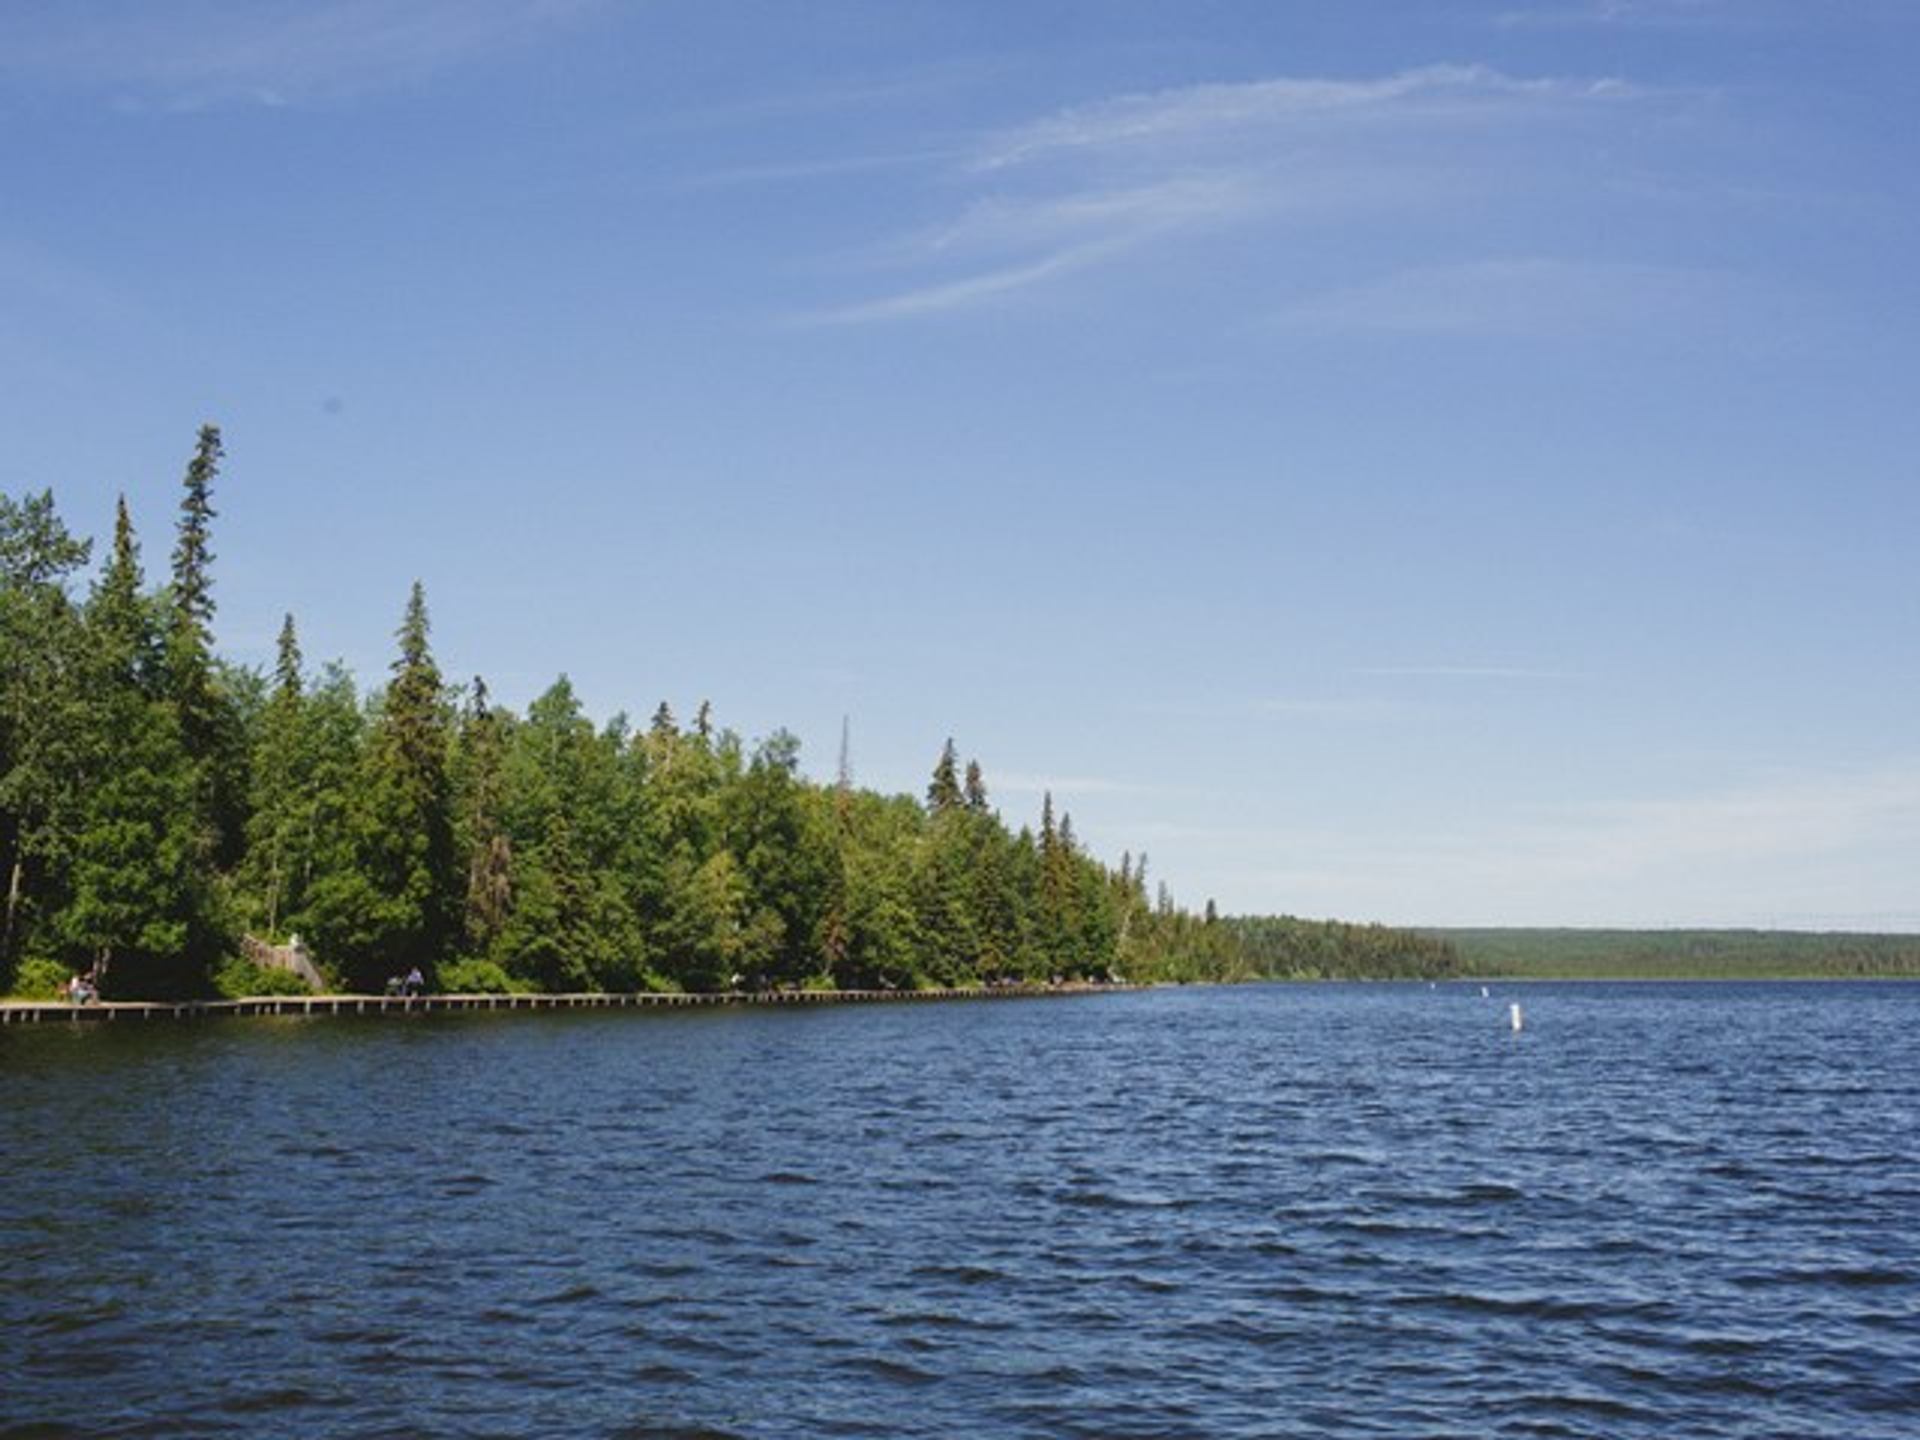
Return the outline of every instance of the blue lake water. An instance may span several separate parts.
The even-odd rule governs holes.
[[[9,1028],[0,1034],[0,1436],[1221,1437],[1297,1436],[1911,1437],[1920,1433],[1920,985],[1547,985],[1293,986],[884,1007]]]

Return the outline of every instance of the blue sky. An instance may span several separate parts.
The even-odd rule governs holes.
[[[217,593],[222,648],[263,663],[283,611],[297,615],[307,652],[381,679],[409,582],[426,583],[442,665],[520,706],[564,670],[597,716],[702,700],[747,737],[792,728],[813,773],[831,773],[844,714],[863,783],[916,790],[950,733],[1017,823],[1049,785],[1099,852],[1140,851],[1189,904],[1403,922],[1920,927],[1920,607],[1916,606],[1917,91],[1920,12],[1902,0],[1220,0],[985,3],[515,0],[73,2],[0,8],[0,490],[53,487],[72,525],[103,535],[122,489],[157,562],[197,424],[225,428]]]

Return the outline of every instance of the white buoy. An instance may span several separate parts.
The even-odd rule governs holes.
[[[1513,1002],[1510,1007],[1511,1028],[1516,1032],[1523,1030],[1523,1015],[1521,1005],[1517,1002]]]
[[[1489,991],[1487,987],[1483,985],[1480,989],[1481,998],[1489,998]]]

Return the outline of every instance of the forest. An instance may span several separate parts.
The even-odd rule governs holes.
[[[1869,933],[1708,929],[1626,930],[1601,929],[1441,929],[1426,933],[1449,946],[1466,969],[1476,975],[1536,979],[1862,979],[1920,977],[1920,936]]]
[[[91,970],[107,999],[256,994],[305,987],[295,976],[242,958],[297,936],[331,987],[361,993],[414,966],[445,991],[921,987],[1061,979],[1217,981],[1302,972],[1298,956],[1231,922],[1182,909],[1131,853],[1112,868],[1089,854],[1047,796],[1036,824],[1012,828],[993,806],[982,767],[946,742],[921,798],[856,788],[846,765],[826,784],[801,773],[797,740],[780,730],[750,746],[700,704],[685,722],[662,702],[644,725],[589,719],[564,675],[519,714],[493,701],[482,679],[451,686],[433,660],[427,602],[417,582],[404,605],[387,682],[365,694],[338,663],[309,670],[288,615],[270,672],[228,663],[214,651],[213,498],[224,455],[219,429],[203,426],[185,470],[167,576],[150,584],[123,496],[105,555],[66,529],[50,491],[0,501],[0,993],[48,994],[74,971]],[[1315,936],[1310,970],[1428,973],[1446,948],[1402,933],[1338,927]]]
[[[1326,979],[1368,980],[1452,978],[1464,973],[1457,949],[1445,938],[1386,926],[1280,916],[1223,918],[1222,922],[1233,934],[1243,966],[1263,978],[1307,980]]]

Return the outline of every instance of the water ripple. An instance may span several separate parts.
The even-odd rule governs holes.
[[[13,1346],[0,1438],[259,1434],[754,1440],[823,1437],[1169,1437],[1408,1436],[1733,1437],[1760,1433],[1905,1440],[1920,1406],[1920,1146],[1920,986],[1535,987],[1523,1036],[1464,986],[1162,991],[1086,1001],[743,1013],[552,1014],[385,1025],[162,1027],[0,1035],[11,1109],[1,1203],[0,1329]]]

